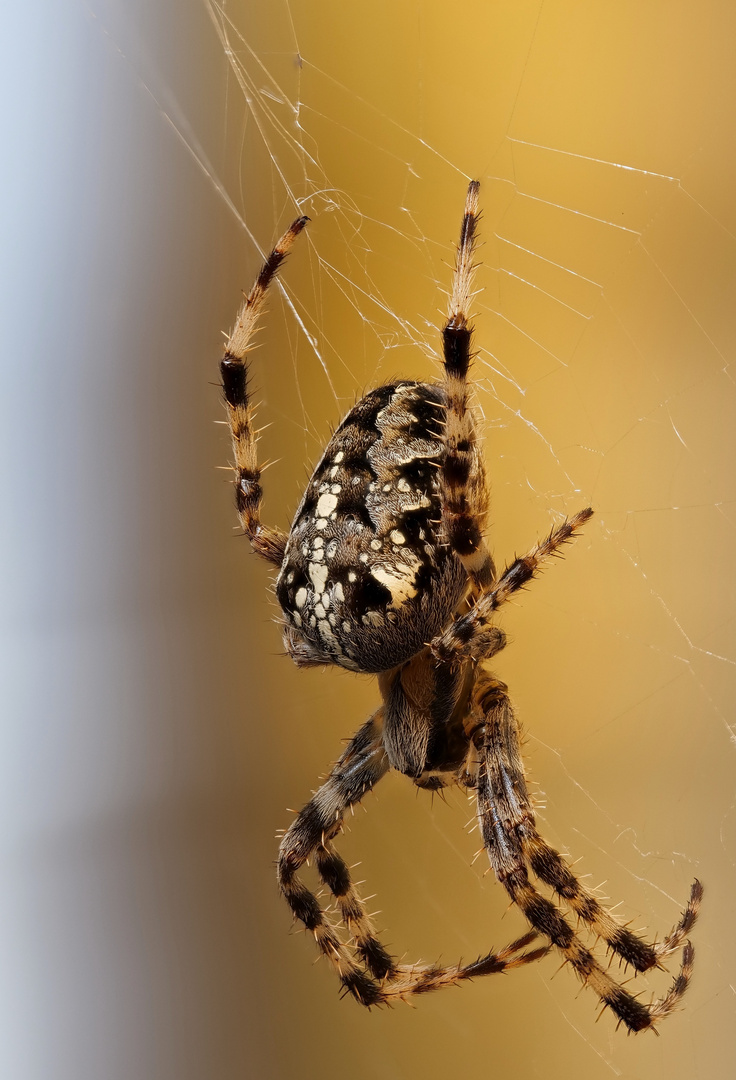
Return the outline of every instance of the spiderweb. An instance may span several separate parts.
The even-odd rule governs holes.
[[[253,1029],[260,1075],[408,1077],[464,1067],[525,1076],[726,1076],[729,1050],[721,1033],[734,1013],[733,947],[718,944],[733,918],[734,584],[732,569],[734,410],[732,293],[736,259],[732,156],[723,137],[733,110],[732,12],[723,2],[696,13],[689,5],[610,8],[559,2],[473,4],[450,10],[430,2],[360,6],[281,0],[263,4],[204,1],[221,59],[221,79],[212,90],[223,120],[215,138],[162,82],[141,80],[223,214],[223,257],[234,273],[232,303],[218,299],[217,311],[233,309],[275,236],[299,213],[313,219],[273,298],[254,363],[263,403],[263,454],[281,462],[267,473],[266,519],[286,527],[307,467],[357,394],[392,375],[437,377],[438,337],[467,180],[481,179],[483,214],[475,373],[492,487],[492,545],[501,564],[566,514],[590,503],[597,513],[581,540],[502,617],[511,644],[498,662],[528,732],[526,752],[545,832],[619,907],[620,916],[661,935],[671,927],[696,873],[709,889],[696,941],[698,967],[683,1013],[662,1027],[662,1038],[627,1039],[606,1016],[595,1028],[596,999],[550,959],[522,972],[423,1000],[417,1010],[369,1016],[338,1000],[326,964],[310,969],[309,942],[281,942],[286,923],[255,899],[252,917],[262,928],[251,974],[266,986]],[[341,844],[351,861],[363,860],[368,892],[377,891],[389,943],[412,958],[456,960],[511,941],[524,927],[473,853],[478,841],[462,831],[472,811],[459,794],[434,807],[399,778],[388,778]],[[292,672],[278,656],[272,605],[251,599],[265,575],[249,566],[247,586],[234,585],[224,604],[246,605],[254,630],[235,622],[250,650],[244,746],[261,730],[258,761],[273,761],[273,771],[249,770],[249,802],[264,828],[288,823],[282,805],[298,806],[378,698],[373,685],[335,673]],[[668,982],[660,972],[641,988],[659,996]]]

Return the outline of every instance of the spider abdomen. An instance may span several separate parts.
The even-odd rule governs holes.
[[[292,525],[275,591],[286,618],[285,645],[297,664],[335,663],[353,670],[372,672],[387,670],[409,659],[443,628],[466,588],[466,574],[459,559],[444,542],[440,525],[441,513],[438,468],[443,458],[444,392],[441,387],[415,382],[402,382],[377,388],[358,402],[337,429],[312,477]]]

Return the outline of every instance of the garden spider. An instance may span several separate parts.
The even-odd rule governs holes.
[[[696,879],[680,922],[662,942],[648,943],[615,920],[538,831],[521,759],[519,727],[505,685],[488,671],[485,663],[505,646],[505,634],[491,623],[493,615],[593,514],[586,508],[553,530],[546,539],[498,575],[483,535],[489,496],[469,399],[472,327],[469,321],[480,184],[471,182],[468,189],[447,320],[442,331],[444,378],[440,383],[401,381],[372,390],[352,408],[332,437],[308,485],[288,536],[260,523],[262,492],[246,360],[268,287],[308,218],[299,217],[271,251],[240,311],[220,368],[234,447],[236,503],[242,525],[255,551],[279,569],[275,591],[283,612],[283,640],[288,653],[299,666],[334,664],[350,670],[377,674],[382,704],[354,737],[329,776],[283,836],[278,861],[278,884],[294,916],[311,932],[347,991],[363,1005],[382,1004],[532,962],[555,946],[577,974],[631,1031],[651,1028],[675,1009],[692,976],[694,949],[686,939],[698,913],[703,888]],[[384,949],[333,840],[341,830],[343,815],[392,768],[410,777],[419,788],[435,790],[454,783],[475,790],[479,825],[492,869],[533,930],[507,947],[468,964],[426,967],[399,965]],[[681,967],[665,996],[646,1006],[611,977],[571,924],[570,916],[585,923],[622,961],[640,973],[655,968],[682,945]],[[352,946],[345,945],[314,895],[296,875],[310,857],[331,894]],[[537,890],[533,876],[557,895],[555,903]],[[524,951],[537,937],[547,940],[542,947]]]

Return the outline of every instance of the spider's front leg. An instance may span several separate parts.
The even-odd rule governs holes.
[[[396,965],[376,936],[373,926],[351,880],[348,867],[331,842],[340,829],[344,812],[362,798],[389,769],[388,760],[382,741],[383,712],[382,708],[356,735],[324,784],[299,814],[281,841],[278,864],[279,886],[295,917],[314,933],[319,948],[331,963],[345,989],[360,1003],[366,1006],[388,1004],[470,979],[509,970],[536,961],[549,950],[546,946],[527,952],[522,951],[538,936],[535,932],[528,933],[498,952],[490,952],[470,963],[445,966]],[[314,857],[318,873],[333,895],[342,919],[353,940],[361,965],[328,920],[317,898],[296,875],[309,857]]]
[[[526,783],[520,749],[519,729],[504,684],[481,672],[473,699],[484,721],[473,739],[480,756],[477,787],[479,821],[488,855],[497,877],[534,929],[547,937],[562,953],[584,984],[591,986],[600,998],[631,1031],[648,1029],[673,1011],[687,988],[693,969],[694,951],[689,941],[684,944],[681,968],[665,997],[646,1007],[610,977],[556,906],[539,892],[530,881],[530,871],[555,890],[558,895],[619,957],[639,971],[650,970],[682,943],[696,920],[703,889],[696,879],[681,921],[660,945],[649,944],[618,923],[575,876],[560,854],[539,835]]]
[[[260,519],[262,492],[260,480],[263,467],[258,462],[256,433],[254,427],[254,410],[249,391],[247,357],[269,286],[276,275],[294,241],[308,222],[308,217],[300,217],[293,222],[266,259],[252,288],[241,306],[234,329],[227,342],[220,368],[234,452],[236,503],[242,526],[255,551],[273,565],[280,566],[283,560],[286,546],[286,536],[278,530],[263,525]]]
[[[384,712],[381,708],[356,734],[326,781],[300,812],[284,836],[280,846],[278,862],[278,880],[281,891],[296,918],[314,933],[318,946],[334,967],[343,986],[364,1004],[374,1004],[378,1000],[376,980],[393,975],[396,969],[393,961],[376,936],[371,922],[351,880],[348,867],[332,844],[333,838],[340,832],[344,813],[361,799],[388,771],[389,763],[381,738]],[[338,936],[333,926],[327,921],[317,898],[297,877],[297,871],[314,855],[319,874],[334,896],[342,918],[354,941],[359,955],[371,974],[367,974]]]

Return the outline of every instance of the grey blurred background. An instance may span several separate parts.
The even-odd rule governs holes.
[[[3,500],[2,933],[0,1072],[13,1080],[444,1076],[454,1070],[523,1077],[728,1077],[734,1072],[734,670],[733,611],[734,291],[733,6],[521,3],[370,5],[95,1],[17,7],[3,15]],[[284,828],[378,698],[373,683],[338,672],[297,672],[282,655],[267,576],[234,528],[216,378],[220,341],[266,247],[298,211],[314,220],[274,299],[255,359],[269,469],[266,516],[284,528],[327,431],[365,386],[395,374],[436,376],[436,339],[467,176],[482,178],[485,215],[476,367],[493,483],[493,542],[499,561],[528,546],[559,515],[592,501],[598,514],[581,541],[503,617],[512,642],[498,664],[519,705],[547,833],[616,902],[621,918],[666,933],[697,873],[709,889],[695,938],[698,970],[682,1011],[654,1037],[625,1038],[554,960],[378,1015],[339,1000],[334,979],[277,898],[273,873],[277,829]],[[410,958],[454,960],[509,941],[523,929],[463,828],[473,812],[459,794],[433,806],[398,777],[388,777],[342,842],[350,861],[360,861],[393,950]],[[644,989],[661,995],[668,979],[659,972]]]

